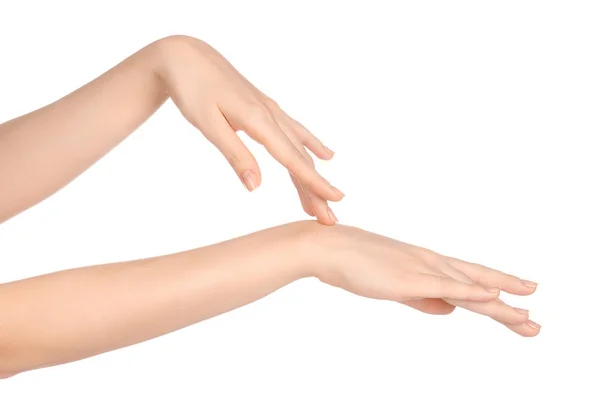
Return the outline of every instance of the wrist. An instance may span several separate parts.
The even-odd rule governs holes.
[[[149,55],[152,71],[156,78],[158,80],[162,90],[166,93],[168,93],[168,83],[169,69],[171,69],[169,58],[172,51],[173,41],[171,37],[166,37],[151,43],[147,48]]]
[[[292,243],[296,267],[298,274],[302,274],[300,278],[315,277],[321,279],[328,271],[330,261],[328,247],[339,226],[327,226],[315,221],[300,221],[292,223],[288,225],[293,231],[294,237]]]
[[[151,44],[152,51],[154,59],[154,71],[156,75],[162,82],[167,91],[169,83],[176,72],[183,67],[191,67],[198,62],[198,55],[202,56],[203,51],[199,51],[199,48],[209,45],[200,40],[189,36],[179,35],[173,35],[158,40]]]

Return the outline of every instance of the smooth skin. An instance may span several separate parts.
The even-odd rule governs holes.
[[[72,269],[0,285],[0,372],[6,376],[38,368],[66,363],[141,342],[179,329],[253,302],[298,279],[315,276],[325,283],[368,298],[401,302],[429,314],[448,314],[457,305],[488,315],[523,336],[535,336],[540,326],[528,320],[527,313],[515,309],[497,300],[501,290],[520,295],[529,295],[536,289],[534,284],[482,266],[446,257],[427,250],[355,228],[341,225],[326,226],[314,221],[301,221],[272,228],[232,240],[201,248],[161,257]],[[469,280],[480,280],[480,284]]]
[[[306,148],[322,159],[331,159],[334,153],[298,122],[291,118],[272,100],[247,81],[230,63],[213,48],[200,40],[185,36],[174,36],[159,40],[145,47],[93,81],[52,104],[0,125],[0,223],[21,212],[59,190],[87,169],[128,136],[152,115],[168,98],[172,99],[186,119],[203,133],[205,137],[222,152],[249,191],[256,189],[261,184],[261,173],[256,160],[237,135],[236,131],[243,131],[266,148],[273,157],[287,168],[298,191],[305,212],[327,225],[334,225],[336,218],[326,201],[340,201],[344,195],[321,176],[315,169],[313,161]],[[24,187],[23,180],[29,181]]]
[[[500,290],[517,295],[531,295],[537,284],[476,264],[472,264],[353,227],[339,225],[327,202],[339,200],[344,196],[316,172],[305,147],[325,160],[334,154],[309,132],[239,74],[219,53],[195,38],[176,36],[154,42],[84,87],[43,108],[0,125],[0,222],[5,221],[48,197],[76,177],[126,137],[170,97],[185,116],[223,153],[249,191],[260,185],[260,171],[253,157],[235,133],[240,129],[265,146],[274,157],[289,170],[306,212],[320,221],[302,221],[276,227],[214,245],[160,257],[71,269],[0,285],[0,378],[31,370],[71,362],[148,340],[251,303],[300,278],[315,277],[323,282],[369,298],[399,302],[429,314],[450,314],[457,306],[492,318],[522,336],[536,336],[541,326],[530,320],[527,310],[510,307],[499,299]]]

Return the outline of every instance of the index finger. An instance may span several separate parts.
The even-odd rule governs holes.
[[[426,274],[420,274],[405,285],[403,289],[405,294],[414,298],[440,298],[466,300],[484,302],[493,300],[498,298],[500,289],[496,288],[486,288],[477,284],[468,284],[460,282],[451,278],[437,276]]]

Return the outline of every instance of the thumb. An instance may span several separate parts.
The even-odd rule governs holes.
[[[223,115],[219,113],[220,114],[212,116],[210,121],[203,126],[203,133],[212,144],[222,153],[236,173],[246,188],[250,191],[254,190],[261,184],[261,176],[260,169],[254,157],[227,121]]]

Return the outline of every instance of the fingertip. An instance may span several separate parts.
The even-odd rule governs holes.
[[[325,217],[320,216],[316,218],[320,223],[326,226],[331,226],[335,225],[336,221],[335,223],[329,216]]]
[[[262,182],[262,174],[257,164],[255,171],[254,169],[254,172],[256,176],[257,184],[257,188],[261,186]]]
[[[334,157],[335,153],[335,152],[330,149],[326,146],[322,145],[322,150],[319,151],[319,153],[315,153],[320,159],[325,160],[330,160]]]
[[[530,338],[539,335],[541,329],[540,325],[531,320],[528,320],[520,324],[514,324],[502,323],[509,329],[521,336]]]
[[[527,320],[526,325],[533,330],[534,335],[538,335],[541,330],[541,325],[531,320]]]
[[[318,221],[323,224],[329,226],[333,226],[339,221],[331,209],[327,204],[327,202],[316,197],[312,195],[309,199],[316,215]]]
[[[537,289],[537,283],[525,280],[522,280],[514,276],[514,282],[511,282],[511,284],[504,287],[502,290],[508,293],[521,296],[527,296],[533,294]]]
[[[538,284],[535,282],[527,280],[521,280],[523,286],[533,293],[537,288]]]
[[[259,186],[259,182],[257,176],[255,172],[249,169],[247,169],[242,172],[239,176],[242,182],[249,192],[251,192],[255,190]]]
[[[333,158],[333,154],[319,153],[315,153],[315,154],[319,159],[327,161],[331,160]]]
[[[327,198],[329,201],[338,202],[342,200],[345,196],[345,194],[335,187],[333,186],[331,186],[331,190],[333,194],[332,193],[331,197]]]
[[[453,313],[457,307],[449,305],[449,307],[444,310],[437,313],[437,314],[442,315],[447,315]]]
[[[536,290],[534,289],[530,289],[521,287],[517,290],[508,290],[508,288],[505,292],[515,295],[522,296],[528,296],[533,294]]]
[[[339,222],[338,218],[336,216],[332,210],[332,209],[328,207],[327,210],[328,215],[330,219],[334,224]]]

